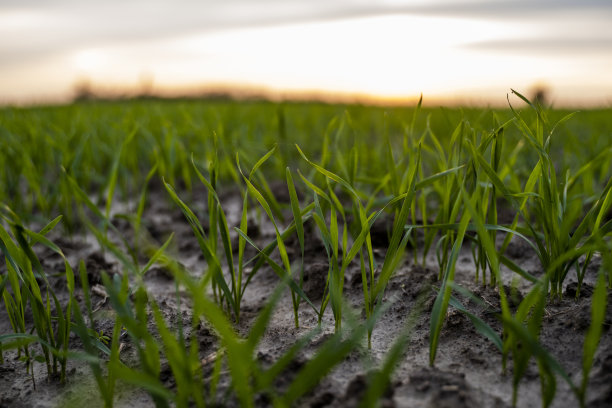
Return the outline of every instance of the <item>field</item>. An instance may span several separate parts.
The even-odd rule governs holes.
[[[0,200],[2,204],[0,224],[0,406],[334,406],[465,407],[610,406],[612,402],[612,305],[612,112],[608,110],[567,111],[546,109],[513,91],[507,109],[342,106],[312,103],[153,100],[83,103],[52,107],[0,109]]]

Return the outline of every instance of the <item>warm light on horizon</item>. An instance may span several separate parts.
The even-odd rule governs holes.
[[[145,23],[134,22],[138,35],[121,34],[94,27],[88,30],[87,21],[77,21],[72,14],[50,13],[51,20],[43,18],[45,13],[34,9],[3,12],[0,7],[0,34],[36,33],[37,26],[60,37],[47,39],[42,35],[33,35],[22,45],[9,45],[0,72],[0,102],[30,102],[40,100],[66,100],[72,97],[76,83],[84,81],[108,89],[137,92],[145,75],[149,92],[166,93],[195,92],[222,84],[281,93],[321,93],[347,95],[362,95],[391,100],[412,99],[421,94],[437,100],[447,99],[479,101],[496,104],[503,103],[509,88],[526,89],[543,82],[550,88],[557,103],[611,104],[612,98],[612,53],[603,51],[612,37],[606,23],[596,19],[591,23],[561,15],[553,20],[494,18],[489,15],[402,11],[358,13],[351,15],[262,24],[191,28],[187,30],[169,29],[165,32],[149,32]],[[403,1],[383,2],[388,7],[411,3],[412,7],[425,7],[426,2]],[[566,45],[556,37],[559,26],[573,35]],[[244,19],[248,8],[245,2],[230,2],[244,12],[236,15]],[[68,37],[82,31],[90,33],[81,40]],[[296,6],[277,13],[305,12]],[[218,16],[231,15],[232,8],[219,10]],[[604,39],[601,44],[587,35],[591,33]]]

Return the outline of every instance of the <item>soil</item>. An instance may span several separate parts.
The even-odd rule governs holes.
[[[437,285],[438,265],[432,250],[425,264],[415,264],[411,251],[389,282],[384,299],[393,303],[377,323],[373,334],[371,351],[364,346],[353,352],[309,393],[299,401],[299,405],[316,407],[357,406],[368,383],[368,373],[375,369],[405,325],[421,294],[425,293],[424,311],[417,317],[406,352],[396,369],[393,379],[381,402],[383,407],[511,407],[512,385],[511,360],[506,374],[501,371],[501,354],[490,341],[478,334],[468,318],[451,307],[442,331],[435,366],[429,367],[429,319]],[[69,361],[67,384],[61,385],[57,379],[47,379],[45,364],[35,363],[32,375],[27,374],[24,363],[17,360],[14,352],[4,352],[4,363],[0,365],[0,407],[102,406],[87,364],[77,361]],[[566,282],[565,295],[562,300],[548,302],[540,341],[562,365],[575,383],[580,383],[582,347],[589,326],[592,289],[600,261],[596,257],[587,273],[580,297],[576,299],[576,282],[571,273]],[[176,233],[170,250],[188,270],[199,273],[206,267],[194,235],[178,209],[158,184],[150,192],[142,224],[159,246],[172,232]],[[85,261],[91,286],[97,330],[110,334],[114,323],[110,305],[106,301],[100,279],[101,270],[112,274],[121,272],[120,264],[107,252],[102,251],[92,236],[83,235],[64,236],[59,229],[48,236],[60,246],[75,269],[81,259]],[[293,321],[293,311],[289,293],[284,293],[257,352],[262,364],[271,363],[298,340],[317,326],[317,315],[310,309],[302,305],[299,313],[301,328],[295,329]],[[608,302],[607,320],[591,373],[588,394],[588,407],[612,407],[612,302]],[[154,266],[145,276],[145,284],[169,323],[175,327],[179,320],[190,322],[189,298],[179,290],[180,308],[174,281],[164,268]],[[474,281],[475,270],[470,248],[467,244],[458,259],[456,281],[483,299],[485,306],[462,299],[464,305],[500,333],[500,325],[494,314],[500,304],[497,291]],[[315,305],[320,303],[328,267],[325,250],[313,226],[307,223],[304,289]],[[247,288],[243,302],[241,323],[235,327],[239,333],[246,333],[278,282],[276,275],[268,268],[263,268]],[[319,331],[278,380],[277,386],[282,389],[334,331],[332,314],[329,307]],[[541,407],[539,376],[536,363],[532,362],[520,385],[518,407]],[[63,261],[51,251],[38,246],[37,253],[61,302],[66,300],[66,293],[62,278],[53,275],[63,271]],[[359,265],[355,263],[347,270],[344,294],[358,313],[364,304]],[[534,274],[541,273],[534,253],[520,241],[513,241],[506,253],[515,262]],[[146,392],[119,383],[116,406],[147,407],[153,403]],[[274,240],[274,231],[264,217],[255,211],[249,214],[250,226],[249,234],[259,246]],[[204,361],[213,361],[218,341],[204,322],[195,332],[186,331],[185,336],[197,336]],[[240,217],[241,201],[237,192],[229,191],[221,195],[229,224],[238,226]],[[558,377],[554,407],[578,406],[578,402],[566,383]],[[382,219],[374,234],[376,261],[381,266],[390,221]],[[505,270],[504,283],[517,288],[516,299],[525,294],[529,285]],[[186,200],[203,221],[205,197],[198,191]],[[136,361],[130,342],[125,341],[121,354],[123,361]],[[0,334],[12,332],[3,306],[0,310]],[[162,380],[170,389],[175,385],[166,362],[162,368]],[[287,244],[290,257],[299,258],[298,239],[291,239]],[[118,220],[116,224],[129,241],[133,235],[130,225]],[[236,405],[232,398],[218,402],[222,405]],[[262,398],[257,405],[266,406],[269,402]],[[77,299],[83,300],[79,287]],[[219,387],[228,387],[225,379]],[[246,256],[256,254],[251,248]]]

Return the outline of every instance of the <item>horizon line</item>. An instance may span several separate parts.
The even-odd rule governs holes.
[[[21,100],[0,99],[0,108],[19,107],[23,108],[43,106],[61,106],[86,101],[113,101],[147,99],[170,100],[188,99],[193,100],[229,100],[239,102],[257,101],[277,103],[316,103],[399,107],[406,106],[415,106],[421,99],[423,107],[439,107],[508,108],[508,100],[512,95],[512,89],[508,89],[502,102],[492,97],[493,91],[455,92],[446,94],[390,95],[371,94],[364,92],[334,91],[323,89],[275,89],[261,85],[216,83],[187,86],[163,87],[154,88],[149,84],[134,86],[101,86],[86,80],[76,81],[73,91],[62,96],[32,97]],[[535,84],[522,93],[530,99],[542,99],[546,106],[555,109],[606,109],[612,107],[612,95],[605,100],[587,102],[560,100],[549,96],[550,90],[545,84]]]

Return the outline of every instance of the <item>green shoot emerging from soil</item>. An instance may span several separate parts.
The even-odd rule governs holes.
[[[76,382],[70,367],[86,368],[104,406],[113,407],[127,390],[137,390],[157,406],[291,406],[322,402],[319,388],[332,377],[355,371],[355,361],[371,369],[360,377],[359,393],[332,401],[374,407],[398,389],[414,399],[414,385],[394,381],[395,371],[411,376],[416,370],[406,362],[409,355],[432,366],[451,366],[447,339],[454,316],[460,315],[469,324],[470,341],[484,341],[498,357],[497,375],[508,371],[506,395],[494,396],[508,404],[521,405],[522,383],[537,377],[542,406],[554,405],[559,392],[585,407],[591,403],[590,380],[601,369],[600,344],[609,345],[609,291],[612,287],[612,147],[610,111],[569,112],[547,109],[513,90],[509,109],[426,109],[421,102],[410,108],[192,101],[141,101],[0,110],[0,159],[5,165],[0,175],[0,296],[0,366],[17,361],[34,388],[42,370],[49,384]],[[579,333],[578,360],[567,364],[549,338],[550,320],[585,306],[589,317]],[[418,355],[418,344],[424,345],[424,356]]]

